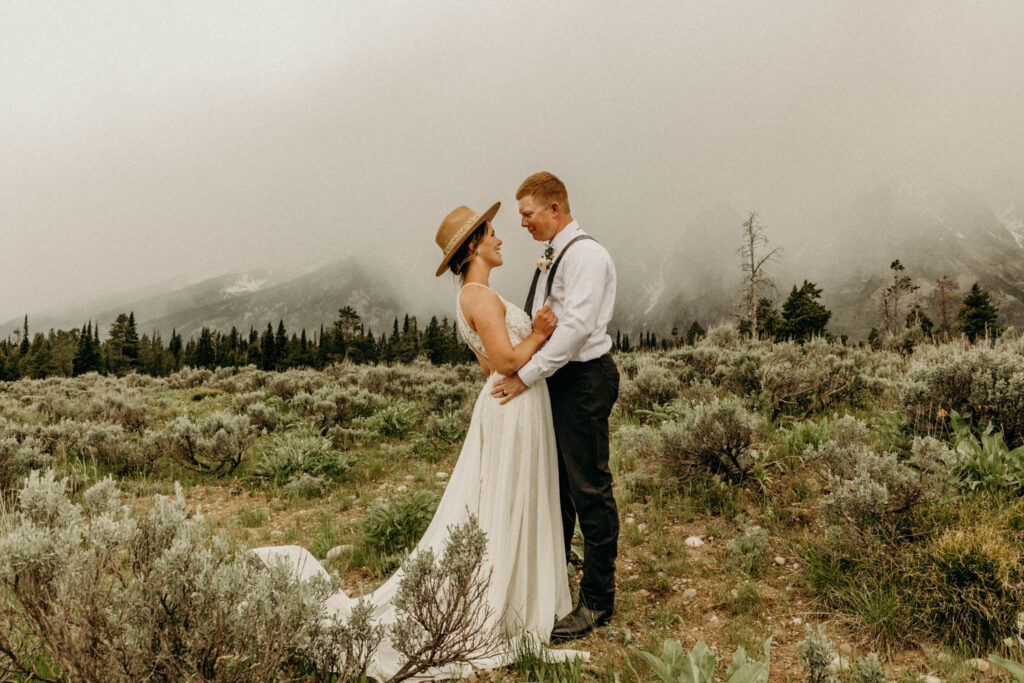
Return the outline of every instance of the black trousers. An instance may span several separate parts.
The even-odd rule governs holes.
[[[609,433],[608,418],[618,394],[619,372],[608,354],[589,362],[570,362],[547,379],[547,384],[551,400],[558,455],[561,509],[565,548],[567,558],[578,515],[584,542],[583,576],[580,586],[581,600],[589,609],[613,609],[615,592],[614,576],[619,526],[617,508],[613,495],[611,474],[609,468]]]

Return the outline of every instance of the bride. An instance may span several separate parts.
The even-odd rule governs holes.
[[[514,662],[517,647],[548,644],[554,622],[572,610],[563,545],[556,450],[548,391],[543,380],[502,406],[490,393],[496,378],[513,374],[537,352],[554,330],[557,320],[549,308],[543,307],[532,322],[522,309],[508,302],[489,287],[489,272],[502,264],[501,243],[491,224],[500,202],[481,215],[462,205],[446,216],[435,236],[443,255],[436,276],[449,269],[462,283],[456,302],[457,324],[488,377],[477,398],[461,453],[433,519],[413,552],[430,548],[440,557],[450,528],[474,516],[487,536],[484,575],[491,572],[487,598],[494,625],[509,641],[497,656],[471,662],[479,668],[497,668]],[[282,558],[294,565],[300,578],[327,573],[309,552],[294,545],[252,551],[268,562]],[[402,576],[401,569],[368,596],[376,623],[389,624],[397,620],[393,600]],[[385,640],[375,655],[367,674],[381,681],[390,678],[402,665],[400,654]],[[346,617],[358,600],[339,591],[326,601],[329,612]],[[543,656],[551,661],[588,656],[581,652],[544,650]],[[446,680],[453,675],[452,670],[434,672],[435,679]]]

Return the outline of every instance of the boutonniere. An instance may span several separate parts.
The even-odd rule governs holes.
[[[546,272],[551,266],[553,262],[553,256],[554,252],[553,247],[549,246],[545,250],[543,257],[536,262],[536,268],[542,272]]]

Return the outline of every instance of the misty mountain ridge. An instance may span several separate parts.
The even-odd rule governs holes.
[[[1004,323],[1024,324],[1024,212],[1012,204],[998,211],[960,187],[936,182],[903,181],[879,185],[842,208],[830,223],[777,239],[767,225],[768,248],[782,247],[781,253],[765,267],[778,289],[761,293],[780,305],[792,287],[807,278],[823,288],[822,302],[834,312],[828,329],[861,340],[878,324],[878,295],[891,282],[890,263],[898,258],[919,287],[918,298],[928,311],[935,280],[948,274],[965,293],[975,281],[990,291]],[[416,314],[422,327],[432,315],[452,317],[452,310],[440,310],[428,287],[397,288],[385,278],[371,275],[364,260],[351,256],[304,268],[259,268],[216,276],[179,288],[150,288],[50,315],[29,315],[30,331],[78,328],[87,320],[98,321],[103,336],[119,312],[134,311],[140,333],[159,332],[166,340],[174,328],[186,338],[197,336],[203,325],[218,330],[260,331],[283,320],[289,332],[312,332],[332,322],[342,306],[352,306],[375,333],[389,332],[395,318]],[[641,249],[638,253],[614,254],[619,278],[616,314],[610,329],[631,332],[651,330],[661,336],[676,327],[681,335],[695,319],[705,326],[737,319],[742,283],[739,250],[745,213],[726,203],[717,203],[681,224],[670,244]],[[21,317],[0,325],[0,334],[5,336],[22,326]],[[379,262],[373,272],[388,272]]]

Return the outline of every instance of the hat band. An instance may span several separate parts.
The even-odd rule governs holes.
[[[476,214],[467,221],[466,221],[450,240],[443,251],[446,255],[452,251],[458,241],[465,236],[465,232],[471,227],[473,223],[481,218],[481,216]]]

